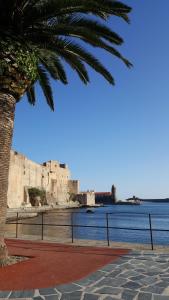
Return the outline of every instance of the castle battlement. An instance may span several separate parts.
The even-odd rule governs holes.
[[[70,193],[78,194],[79,190],[79,181],[70,179],[70,171],[67,165],[53,160],[40,164],[28,159],[25,155],[21,154],[16,151],[11,150],[10,164],[9,175],[8,200],[8,206],[12,208],[15,207],[20,207],[29,204],[28,188],[35,187],[45,190],[48,196],[48,200],[49,204],[66,204]]]

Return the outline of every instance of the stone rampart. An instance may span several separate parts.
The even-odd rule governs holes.
[[[23,205],[30,205],[28,190],[29,188],[34,187],[45,190],[47,195],[47,200],[48,204],[55,204],[57,203],[62,205],[66,204],[69,199],[70,193],[78,194],[79,182],[75,180],[71,181],[70,178],[70,171],[67,165],[61,164],[57,161],[50,161],[46,162],[41,165],[30,160],[23,155],[17,152],[12,150],[11,153],[10,164],[9,177],[8,200],[8,207],[13,208],[21,207]]]
[[[95,206],[95,195],[94,191],[90,191],[86,192],[82,192],[76,195],[77,202],[78,200],[81,205],[91,206]]]

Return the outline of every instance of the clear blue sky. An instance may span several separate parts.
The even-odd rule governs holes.
[[[53,159],[68,164],[71,170],[72,178],[81,180],[81,190],[94,189],[98,191],[109,191],[112,184],[116,185],[118,198],[122,199],[134,195],[147,198],[154,197],[169,197],[169,15],[169,0],[123,0],[134,8],[131,17],[131,26],[115,17],[110,22],[112,28],[123,36],[126,42],[120,49],[123,54],[133,62],[134,68],[130,71],[118,60],[103,52],[98,51],[98,55],[113,74],[116,80],[116,86],[112,87],[97,74],[90,70],[91,84],[85,87],[73,72],[69,71],[70,84],[66,87],[57,82],[53,84],[56,108],[54,114],[46,105],[42,95],[38,89],[38,99],[36,107],[31,107],[24,98],[17,106],[13,144],[13,148],[37,162],[42,162]]]

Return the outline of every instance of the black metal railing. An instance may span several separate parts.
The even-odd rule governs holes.
[[[70,224],[60,224],[45,222],[44,217],[46,213],[46,212],[47,211],[38,213],[38,219],[41,214],[40,222],[37,223],[27,222],[26,223],[22,221],[24,211],[23,213],[22,211],[22,216],[21,217],[19,212],[16,213],[16,217],[15,221],[8,221],[7,224],[14,224],[15,226],[15,237],[19,239],[19,225],[40,226],[41,228],[41,240],[44,240],[44,228],[48,226],[51,227],[70,227],[71,231],[71,240],[74,244],[75,236],[74,232],[75,228],[91,228],[104,229],[106,233],[105,236],[105,240],[107,241],[107,245],[110,246],[110,230],[119,230],[140,231],[144,231],[149,232],[149,243],[151,246],[152,251],[154,249],[154,245],[153,232],[169,232],[169,230],[167,229],[163,229],[153,228],[152,223],[152,215],[154,218],[154,215],[142,213],[134,213],[133,216],[139,215],[141,216],[145,216],[147,221],[147,225],[149,225],[145,228],[141,227],[141,228],[128,227],[120,226],[111,226],[110,222],[112,217],[116,215],[121,216],[127,215],[127,214],[127,213],[122,212],[123,213],[104,213],[105,225],[100,225],[80,224],[76,224],[74,220],[75,213],[76,214],[81,214],[85,213],[86,215],[86,212],[69,212],[70,218]],[[48,211],[49,214],[54,214],[52,213],[58,214],[58,212],[54,212]],[[100,215],[99,213],[95,213],[93,216]],[[128,213],[129,216],[133,214],[132,213]],[[65,212],[61,212],[62,216]],[[92,215],[90,215],[90,221],[91,219]],[[29,212],[29,216],[32,213],[30,212]],[[26,219],[30,219],[27,216]]]

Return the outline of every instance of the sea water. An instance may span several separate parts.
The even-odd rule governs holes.
[[[145,202],[139,205],[116,205],[106,206],[94,209],[93,208],[94,213],[88,214],[84,214],[84,209],[80,212],[74,215],[74,223],[77,225],[95,226],[106,227],[108,221],[109,229],[109,239],[112,241],[124,242],[141,243],[147,244],[151,242],[150,223],[151,221],[152,235],[154,244],[169,245],[169,203],[151,203]],[[105,240],[107,237],[107,228],[85,227],[87,228],[75,227],[74,232],[75,237],[81,239],[86,239]],[[106,213],[109,215],[106,218]]]

